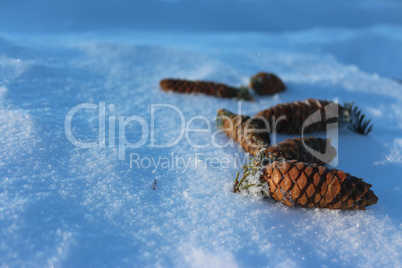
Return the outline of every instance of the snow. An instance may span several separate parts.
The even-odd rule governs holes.
[[[0,12],[0,267],[262,267],[400,267],[402,259],[401,205],[402,109],[402,55],[402,21],[400,1],[308,1],[304,3],[260,1],[148,1],[124,2],[88,1],[81,5],[79,1],[52,2],[41,0],[34,3],[29,1],[4,1]],[[339,168],[370,183],[380,202],[364,211],[338,211],[290,208],[270,200],[263,200],[231,193],[232,184],[246,154],[222,133],[214,135],[216,110],[223,108],[250,115],[276,104],[310,98],[355,102],[374,123],[374,131],[367,136],[358,135],[346,129],[340,129],[338,139]],[[158,81],[166,77],[211,80],[237,86],[246,84],[250,76],[259,71],[271,71],[279,75],[287,85],[287,91],[271,97],[257,97],[255,102],[241,102],[198,95],[184,95],[160,91]],[[97,105],[95,110],[88,109],[77,112],[72,119],[72,133],[77,140],[84,142],[99,142],[99,107],[105,102],[105,145],[94,148],[76,148],[65,136],[65,117],[72,108],[83,103]],[[119,124],[132,115],[144,119],[126,124],[125,135],[128,145],[145,139],[145,144],[136,148],[122,147]],[[156,146],[174,142],[182,133],[182,138],[174,146],[163,148]],[[290,136],[277,134],[271,140],[278,142]],[[209,9],[215,12],[210,21],[206,19]],[[198,133],[187,131],[195,128],[205,130]],[[269,8],[270,17],[263,14]]]

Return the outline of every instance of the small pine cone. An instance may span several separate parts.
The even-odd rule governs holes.
[[[296,160],[302,162],[313,163],[319,165],[324,165],[331,162],[335,157],[337,153],[335,148],[330,144],[331,139],[326,139],[311,137],[305,137],[303,138],[293,138],[287,139],[275,145],[272,145],[269,147],[260,151],[256,164],[260,164],[264,166],[275,161],[288,160]],[[319,153],[320,157],[318,158],[310,153],[307,148],[314,151]]]
[[[279,104],[268,109],[259,112],[253,117],[260,117],[264,118],[270,122],[270,125],[276,127],[270,131],[276,131],[277,133],[292,134],[301,134],[302,132],[307,133],[326,130],[327,124],[339,121],[339,117],[343,114],[343,107],[330,101],[326,101],[314,99],[307,99],[309,100],[298,101],[290,103]],[[307,126],[303,130],[303,125],[307,119],[317,111],[320,111],[320,117],[318,121]],[[325,113],[332,115],[338,115],[338,117],[335,116],[326,120]]]
[[[253,100],[249,93],[248,89],[244,88],[238,88],[230,87],[226,85],[218,83],[202,81],[192,81],[176,79],[164,79],[160,81],[160,87],[165,91],[172,91],[180,93],[200,93],[204,94],[218,97],[223,98],[235,98],[247,100]]]
[[[226,134],[231,138],[240,144],[244,150],[254,156],[263,148],[268,147],[270,143],[270,137],[268,131],[266,131],[265,123],[263,119],[252,118],[248,116],[234,114],[227,110],[223,109],[218,110],[218,120],[221,127],[224,128]]]
[[[261,72],[251,77],[249,86],[258,94],[261,95],[271,95],[285,90],[285,86],[281,79],[277,76],[275,74],[269,73]]]
[[[289,206],[326,208],[331,209],[360,209],[364,210],[366,206],[376,204],[378,200],[377,196],[370,189],[371,185],[358,178],[337,169],[329,169],[322,166],[294,161],[277,161],[264,167],[260,179],[267,182],[268,186],[268,193],[270,197]]]

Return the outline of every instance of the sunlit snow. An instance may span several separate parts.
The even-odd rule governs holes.
[[[306,18],[299,27],[297,21],[270,22],[273,29],[252,28],[257,21],[249,5],[268,1],[233,1],[232,12],[239,12],[245,2],[243,23],[231,24],[217,15],[202,28],[202,17],[186,15],[188,25],[181,25],[178,17],[164,23],[168,15],[150,15],[155,21],[144,16],[128,20],[126,28],[121,17],[130,18],[121,0],[113,4],[101,1],[99,9],[89,16],[84,15],[96,1],[89,1],[81,11],[74,12],[80,1],[42,4],[45,11],[28,3],[21,9],[12,1],[7,1],[0,13],[0,257],[0,267],[350,267],[397,267],[401,265],[402,237],[401,233],[402,115],[402,17],[394,16],[402,7],[401,1],[359,1],[351,6],[340,0],[346,20],[339,16],[327,24],[325,16]],[[375,130],[367,136],[358,135],[345,128],[339,130],[338,167],[372,184],[379,201],[365,211],[338,211],[292,208],[270,200],[258,199],[232,193],[233,181],[246,154],[236,145],[219,149],[211,145],[231,143],[223,133],[214,136],[216,110],[223,108],[251,115],[274,104],[312,98],[355,102],[373,122]],[[159,87],[159,80],[166,77],[209,80],[238,86],[247,84],[249,77],[260,71],[270,71],[279,75],[287,85],[287,91],[273,96],[255,97],[256,102],[242,102],[199,95],[186,95],[162,92]],[[72,120],[72,132],[77,140],[84,142],[99,142],[99,107],[105,103],[105,144],[96,148],[78,148],[69,142],[65,133],[65,119],[69,110],[84,102],[97,107],[76,112]],[[138,122],[127,123],[124,137],[134,144],[144,138],[144,145],[138,148],[123,148],[124,160],[120,160],[119,121],[133,115],[143,118],[146,127]],[[157,6],[143,3],[147,12],[169,10],[191,7],[193,11],[201,6],[199,1],[148,1]],[[157,146],[175,141],[180,135],[182,122],[178,110],[184,115],[185,125],[195,116],[202,116],[208,120],[194,120],[189,127],[208,130],[202,133],[186,133],[173,147],[161,148]],[[227,17],[232,19],[230,1],[207,2],[199,14],[208,13],[208,7],[223,12],[228,5]],[[378,17],[362,16],[359,23],[352,19],[352,14],[376,14],[377,10],[384,11]],[[316,7],[320,12],[334,6],[337,1],[324,1]],[[276,143],[291,136],[276,135]],[[126,4],[128,9],[137,9],[136,4]],[[43,17],[34,15],[46,14],[50,24]]]

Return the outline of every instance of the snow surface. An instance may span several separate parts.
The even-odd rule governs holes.
[[[176,1],[99,2],[89,1],[81,7],[78,1],[42,2],[3,1],[0,16],[0,267],[277,267],[400,267],[402,244],[401,180],[402,168],[402,53],[402,3],[397,1],[319,1],[306,1],[302,11],[312,8],[311,16],[297,10],[300,4],[276,3],[269,1]],[[118,148],[109,148],[107,127],[105,148],[84,149],[73,146],[66,137],[64,125],[67,112],[76,105],[84,103],[115,105],[114,112],[107,110],[107,116],[118,116],[142,116],[151,128],[151,104],[172,104],[182,111],[187,122],[194,116],[206,116],[215,132],[214,119],[217,109],[224,108],[236,112],[239,104],[235,101],[202,96],[165,93],[159,89],[158,80],[167,77],[210,80],[236,85],[246,84],[250,76],[262,70],[275,72],[286,82],[287,92],[270,97],[258,97],[254,103],[241,102],[242,112],[250,115],[275,104],[310,98],[353,101],[374,121],[374,131],[367,136],[361,136],[344,129],[339,130],[339,168],[371,183],[380,202],[364,211],[338,211],[292,208],[267,200],[254,199],[231,193],[231,187],[236,174],[240,169],[235,156],[246,157],[239,147],[215,148],[211,146],[211,133],[190,133],[191,140],[198,144],[208,144],[207,148],[194,148],[184,139],[171,148],[151,148],[150,132],[146,136],[138,123],[128,124],[126,130],[127,141],[135,142],[147,137],[145,145],[135,149],[127,148],[125,161],[120,161]],[[180,133],[180,119],[177,113],[162,107],[155,110],[155,144],[162,144],[174,140]],[[72,126],[75,137],[86,142],[98,140],[98,111],[86,110],[75,114]],[[178,156],[191,162],[163,168],[143,160],[149,168],[130,167],[130,152],[156,161]],[[263,13],[259,7],[272,8],[273,19],[257,16],[252,12]],[[213,157],[229,159],[225,168],[210,162]],[[195,120],[190,127],[207,128],[207,122]],[[219,144],[227,143],[229,139],[221,133],[215,137]],[[209,10],[216,10],[212,21],[204,19]],[[180,11],[192,10],[179,19]],[[289,137],[278,134],[277,142]],[[200,161],[194,161],[198,152]]]

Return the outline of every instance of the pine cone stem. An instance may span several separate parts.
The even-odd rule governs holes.
[[[240,172],[237,172],[237,173],[234,184],[233,188],[233,192],[236,192],[238,183],[240,182],[238,180]]]
[[[341,123],[347,124],[349,129],[353,131],[363,135],[367,135],[372,131],[373,127],[371,123],[371,119],[365,120],[364,121],[365,116],[359,108],[352,103],[345,102],[343,108],[343,113],[341,119]]]
[[[241,188],[241,190],[244,190],[256,185],[257,184],[250,184],[248,185],[247,185]]]
[[[240,189],[239,188],[243,182],[247,177],[249,175],[248,171],[248,167],[246,167],[244,171],[244,173],[240,181],[241,182],[238,182],[239,173],[238,171],[237,176],[235,181],[235,185],[234,192],[236,192]],[[237,181],[238,183],[236,183]]]

